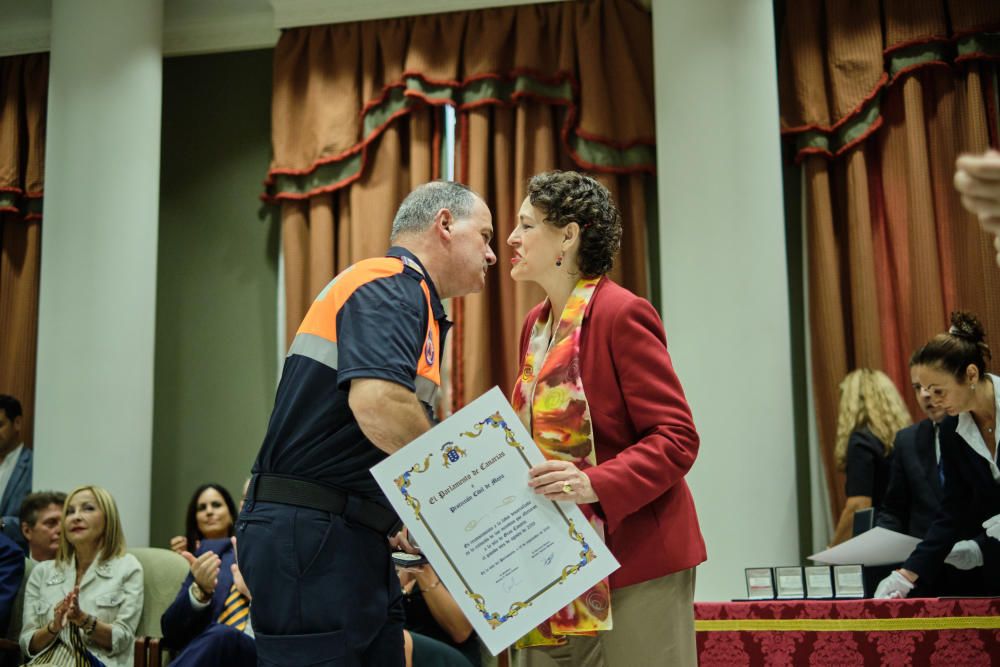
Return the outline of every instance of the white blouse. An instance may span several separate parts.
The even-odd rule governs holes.
[[[988,463],[994,480],[1000,483],[1000,471],[996,457],[991,455],[988,448],[976,423],[970,412],[966,411],[959,414],[956,431],[965,441],[971,449],[983,457]],[[987,373],[993,385],[996,414],[993,434],[995,451],[1000,451],[1000,447],[996,447],[1000,442],[1000,377]]]
[[[85,641],[89,650],[108,667],[131,667],[134,663],[134,639],[143,606],[143,571],[140,563],[132,554],[106,561],[96,560],[84,574],[80,585],[79,608],[112,627],[111,651]],[[21,648],[28,657],[35,657],[28,649],[34,633],[54,620],[54,607],[74,589],[76,574],[75,558],[68,563],[60,566],[55,560],[44,561],[33,568],[25,589],[22,632],[20,638]],[[69,646],[69,623],[60,634],[61,640]]]

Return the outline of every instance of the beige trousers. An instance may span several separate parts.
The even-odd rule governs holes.
[[[697,667],[693,607],[695,569],[691,568],[656,579],[611,591],[613,626],[611,631],[598,633],[597,637],[571,636],[565,645],[556,647],[538,647],[511,651],[514,667],[629,667],[642,666]]]

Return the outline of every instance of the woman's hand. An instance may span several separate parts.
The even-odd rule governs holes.
[[[231,564],[230,568],[233,578],[233,582],[237,590],[249,600],[252,600],[252,596],[246,584],[238,565],[237,538],[233,535],[230,539],[234,555],[234,563]]]
[[[252,600],[252,596],[247,586],[237,563],[233,563],[230,567],[234,585],[239,592],[249,600]]]
[[[172,537],[170,540],[169,548],[176,553],[181,554],[185,551],[189,550],[186,537],[182,535]],[[198,546],[197,541],[194,550],[197,550]]]
[[[530,468],[528,486],[534,489],[535,493],[544,495],[546,499],[554,501],[566,501],[582,504],[598,502],[599,498],[591,485],[589,477],[574,464],[568,461],[550,460]]]
[[[52,643],[66,625],[75,598],[78,594],[78,588],[74,588],[66,597],[53,607],[53,619],[32,634],[29,644],[29,653],[36,653]]]
[[[436,572],[431,565],[428,563],[423,565],[397,568],[399,571],[408,574],[412,578],[416,580],[418,586],[422,592],[427,592],[441,585],[441,581]]]
[[[190,567],[190,571],[198,587],[209,597],[214,593],[218,580],[218,576],[221,566],[221,559],[213,551],[207,551],[200,556],[196,558],[189,552],[185,551],[180,554],[189,561]]]
[[[461,643],[467,640],[472,633],[472,627],[453,597],[442,582],[435,570],[429,563],[424,565],[399,568],[400,572],[415,579],[415,585],[419,588],[432,616],[439,626],[444,629],[455,643]]]
[[[402,551],[409,554],[418,555],[422,554],[421,550],[415,544],[415,540],[411,539],[407,528],[404,526],[401,530],[394,535],[388,538],[390,547],[395,551]]]
[[[67,616],[70,609],[72,597],[78,592],[78,588],[74,588],[67,596],[54,607],[54,620],[47,626],[50,631],[54,631],[54,634],[58,634],[66,625],[67,621]]]
[[[79,604],[79,587],[75,587],[66,599],[68,606],[66,614],[66,620],[76,626],[81,626],[89,621],[90,615],[80,609]]]

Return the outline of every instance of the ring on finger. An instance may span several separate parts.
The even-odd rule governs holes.
[[[572,493],[573,489],[572,485],[568,482],[566,482],[562,485],[561,489],[562,493],[567,494]]]

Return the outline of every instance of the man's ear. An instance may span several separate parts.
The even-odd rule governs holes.
[[[450,210],[446,208],[442,208],[436,213],[434,220],[434,226],[437,231],[439,236],[445,239],[450,237],[455,220]]]
[[[12,425],[15,431],[20,432],[22,425],[22,416],[18,415],[12,422]]]
[[[20,522],[20,529],[22,534],[27,541],[30,541],[31,531],[28,522]]]

